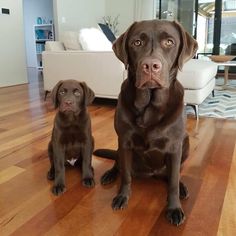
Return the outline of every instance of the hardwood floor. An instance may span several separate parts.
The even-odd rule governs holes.
[[[236,187],[235,175],[236,171],[236,121],[201,118],[199,122],[192,118],[188,117],[187,128],[191,138],[191,148],[190,157],[186,162],[182,174],[182,179],[188,185],[190,193],[189,199],[182,202],[187,218],[184,224],[179,227],[175,227],[169,224],[165,218],[166,192],[166,186],[161,180],[147,179],[134,179],[132,185],[132,195],[130,199],[128,208],[122,211],[113,212],[111,208],[111,201],[117,191],[119,181],[107,187],[100,186],[99,179],[104,171],[112,166],[112,161],[94,157],[93,162],[95,173],[96,186],[92,189],[87,189],[80,185],[81,176],[79,171],[74,168],[68,168],[66,172],[66,181],[67,191],[60,197],[53,196],[50,191],[52,183],[46,179],[46,174],[49,167],[49,161],[47,155],[47,145],[51,134],[52,124],[55,113],[49,99],[44,103],[43,98],[42,81],[36,79],[30,84],[0,89],[0,235],[50,235],[90,235],[101,236],[122,235],[135,236],[155,235],[166,236],[170,235],[199,236],[229,236],[236,235],[236,209],[235,205]],[[92,119],[92,127],[95,140],[96,148],[116,148],[117,144],[116,135],[113,128],[114,105],[98,102],[89,107]]]

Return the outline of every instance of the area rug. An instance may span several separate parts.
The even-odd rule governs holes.
[[[216,80],[216,83],[215,96],[209,95],[199,107],[199,116],[202,117],[211,117],[225,119],[236,119],[236,81],[234,80],[229,80],[229,83],[230,87],[235,88],[235,90],[226,89],[224,90],[220,90],[223,83],[224,82],[222,78]],[[193,108],[186,106],[186,111],[188,115],[195,115],[194,112]]]

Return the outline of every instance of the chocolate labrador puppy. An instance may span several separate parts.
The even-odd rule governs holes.
[[[54,180],[54,185],[52,189],[53,194],[58,195],[65,191],[65,164],[72,159],[76,159],[76,164],[82,166],[82,184],[87,187],[94,187],[93,169],[91,165],[91,161],[94,145],[94,141],[91,132],[91,122],[87,107],[94,99],[94,92],[83,82],[79,82],[75,80],[66,80],[62,81],[59,81],[53,89],[51,95],[53,103],[55,108],[60,107],[55,117],[51,140],[48,146],[48,153],[51,165],[51,167],[46,177],[50,180]]]
[[[183,110],[184,106],[183,100],[184,90],[181,84],[177,81],[176,77],[178,70],[182,68],[184,62],[193,57],[197,49],[197,43],[182,27],[179,23],[175,22],[155,20],[136,22],[131,25],[129,29],[116,40],[113,45],[113,49],[116,55],[125,65],[128,70],[128,78],[123,82],[117,105],[114,124],[118,137],[118,150],[116,151],[102,149],[95,151],[95,155],[111,158],[116,160],[114,166],[103,175],[100,182],[105,185],[114,181],[119,173],[121,176],[121,184],[117,196],[113,199],[112,206],[113,209],[122,209],[127,205],[131,190],[131,176],[161,176],[168,180],[168,201],[166,215],[168,220],[174,225],[178,225],[182,224],[185,218],[184,213],[181,206],[180,199],[187,198],[188,194],[187,188],[180,180],[180,171],[181,165],[188,155],[189,149],[189,138],[185,130],[185,118]]]

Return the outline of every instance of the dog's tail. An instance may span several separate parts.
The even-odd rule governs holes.
[[[118,154],[116,150],[106,149],[98,149],[94,151],[93,154],[100,157],[109,159],[113,160],[117,160],[117,158]]]

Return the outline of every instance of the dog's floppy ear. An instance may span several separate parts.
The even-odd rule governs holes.
[[[57,96],[58,90],[63,83],[63,80],[60,80],[54,87],[51,92],[51,96],[52,102],[54,106],[55,110],[57,108],[59,104],[58,105],[58,100]]]
[[[85,106],[86,106],[92,103],[94,99],[95,95],[92,89],[89,88],[85,82],[80,82],[81,87],[83,88],[84,96],[84,102]]]
[[[181,38],[180,50],[179,51],[179,56],[177,60],[177,64],[179,69],[181,70],[183,66],[183,64],[194,56],[198,48],[198,44],[196,40],[187,32],[184,29],[177,21],[173,21],[180,34]]]
[[[131,29],[136,23],[135,21],[123,34],[119,36],[119,38],[114,41],[112,48],[116,56],[117,56],[119,60],[123,62],[126,68],[129,63],[128,62],[128,56],[126,48],[126,42],[129,32]]]

